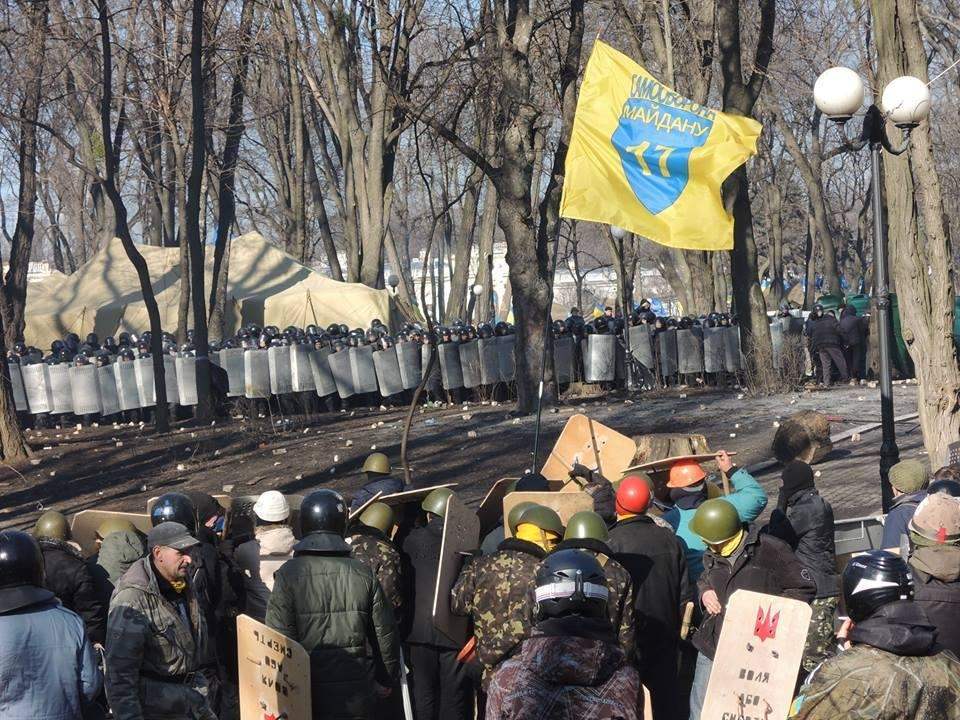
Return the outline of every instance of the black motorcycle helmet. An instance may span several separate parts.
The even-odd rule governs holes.
[[[187,495],[177,492],[170,492],[159,497],[150,512],[151,525],[155,526],[161,523],[170,521],[179,523],[185,526],[190,534],[195,536],[198,531],[197,512],[194,503]]]
[[[863,621],[871,616],[882,606],[901,600],[912,600],[914,593],[914,582],[908,566],[901,557],[885,550],[872,550],[850,559],[843,573],[842,580],[844,600],[848,615],[855,623]]]
[[[322,489],[309,494],[302,502],[300,510],[300,520],[302,537],[317,532],[325,532],[336,533],[342,537],[345,533],[348,516],[348,507],[342,495],[335,491],[328,489]]]
[[[536,575],[535,603],[538,620],[574,615],[583,617],[606,618],[609,593],[603,568],[594,556],[582,550],[568,549],[552,553],[539,565]]]
[[[43,558],[38,542],[28,533],[9,529],[0,531],[0,589],[29,585],[40,587],[44,585]]]
[[[824,306],[820,303],[816,303],[813,308],[813,313],[814,317],[818,318],[823,317],[824,313]]]

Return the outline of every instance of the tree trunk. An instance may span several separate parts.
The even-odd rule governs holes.
[[[317,164],[310,135],[305,128],[304,135],[306,154],[306,168],[310,191],[312,205],[316,214],[321,241],[333,279],[343,281],[343,275],[336,248],[331,231],[319,177],[316,168]]]
[[[478,231],[478,272],[476,281],[483,289],[475,310],[476,323],[493,319],[493,291],[492,280],[493,246],[497,223],[498,207],[496,189],[491,180],[487,179],[484,184],[484,206]]]
[[[466,180],[466,189],[461,200],[460,222],[454,237],[453,249],[454,265],[451,278],[447,314],[454,319],[464,317],[469,289],[469,280],[470,260],[474,243],[474,237],[477,224],[477,209],[483,178],[483,171],[476,167]]]
[[[803,308],[806,310],[811,310],[814,303],[816,292],[816,273],[814,236],[815,232],[813,224],[812,214],[808,217],[805,247],[805,282]]]

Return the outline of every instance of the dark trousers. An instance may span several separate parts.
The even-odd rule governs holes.
[[[679,674],[679,649],[677,645],[645,649],[646,660],[640,663],[639,670],[642,684],[650,691],[653,716],[657,720],[685,720],[687,712],[686,703],[681,700],[681,690]],[[638,706],[642,712],[644,700],[642,691],[638,699]]]
[[[831,385],[832,379],[832,366],[835,364],[839,372],[841,382],[847,382],[849,378],[847,370],[847,365],[842,352],[839,347],[826,347],[819,349],[819,355],[823,370],[823,384],[827,386]]]
[[[412,699],[416,720],[472,720],[474,707],[473,702],[473,684],[465,666],[457,660],[457,650],[427,645],[410,644],[409,649],[409,660],[412,668],[411,679]]]
[[[862,380],[864,375],[863,368],[864,363],[865,347],[861,344],[844,347],[844,356],[850,377],[858,380]]]

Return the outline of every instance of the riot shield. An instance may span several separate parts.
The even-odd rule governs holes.
[[[153,363],[152,357],[136,359],[133,363],[135,367],[136,385],[139,398],[139,407],[149,407],[154,406],[156,402],[155,393],[155,385]]]
[[[566,384],[572,382],[574,377],[573,356],[573,337],[568,334],[558,338],[554,338],[554,363],[555,379],[558,384]]]
[[[9,368],[11,383],[11,388],[16,410],[19,412],[24,412],[28,411],[28,406],[20,364],[16,362],[9,362]]]
[[[777,369],[782,369],[783,361],[783,351],[784,335],[782,325],[779,320],[775,320],[770,326],[771,339],[772,343],[773,361],[773,367]]]
[[[373,346],[351,347],[349,352],[354,391],[358,393],[370,393],[378,391],[376,371],[373,360]]]
[[[477,387],[481,384],[480,357],[478,343],[477,339],[459,345],[459,357],[462,374],[463,386],[470,389]]]
[[[22,372],[29,411],[34,414],[48,413],[52,406],[48,378],[47,366],[41,362],[22,366]]]
[[[302,344],[298,344],[290,346],[290,367],[292,388],[293,392],[312,392],[316,390],[316,387],[310,362],[311,346]]]
[[[244,396],[249,399],[260,399],[269,398],[271,393],[268,350],[249,350],[244,352]]]
[[[309,354],[309,358],[310,366],[314,381],[315,388],[318,396],[323,397],[330,395],[337,392],[337,387],[328,360],[331,355],[332,351],[329,347],[325,347],[319,350],[315,350]]]
[[[704,350],[704,367],[706,372],[711,373],[723,372],[724,368],[724,332],[725,328],[703,328]]]
[[[177,365],[177,358],[169,355],[164,355],[163,359],[164,369],[164,381],[166,392],[167,404],[175,404],[179,403],[180,396],[179,387]]]
[[[292,378],[289,346],[280,346],[267,348],[270,386],[270,392],[275,395],[288,394],[292,392]]]
[[[439,358],[442,382],[444,388],[448,390],[452,390],[460,388],[464,386],[462,370],[460,363],[460,357],[457,343],[443,343],[438,346]]]
[[[105,418],[120,412],[121,408],[115,372],[116,364],[111,364],[96,369],[100,395],[100,415]]]
[[[397,359],[396,348],[392,346],[373,353],[373,359],[380,392],[383,397],[387,397],[403,392],[403,384]]]
[[[220,358],[221,366],[227,372],[229,388],[227,393],[228,397],[240,397],[245,395],[245,374],[244,351],[242,348],[231,348],[220,351]]]
[[[48,365],[48,377],[52,403],[51,414],[64,414],[73,412],[73,397],[70,373],[70,366],[66,364]]]
[[[742,368],[741,357],[739,326],[733,326],[731,327],[723,328],[724,356],[724,368],[729,372],[737,372]]]
[[[121,411],[136,409],[141,407],[139,388],[136,371],[136,361],[120,361],[113,366],[118,398]]]
[[[347,348],[330,354],[328,358],[328,362],[331,373],[336,386],[338,395],[343,399],[353,396],[356,392],[353,382],[350,354]]]
[[[498,345],[498,338],[478,339],[478,348],[480,360],[481,383],[484,385],[491,385],[501,381]]]
[[[661,377],[668,378],[677,374],[678,370],[677,347],[677,331],[674,329],[668,329],[657,333],[657,338],[659,354],[659,365]]]
[[[615,379],[616,357],[616,337],[612,335],[602,335],[594,334],[588,336],[583,345],[583,357],[585,381],[589,383],[606,382],[611,382]]]
[[[77,415],[89,415],[99,413],[101,407],[99,385],[97,373],[97,369],[93,364],[69,368],[69,373],[71,385],[73,412]]]
[[[652,372],[656,367],[652,341],[653,334],[651,325],[645,324],[629,327],[630,351],[635,360]]]
[[[676,331],[677,347],[678,371],[682,374],[697,374],[704,371],[704,362],[703,339],[699,329],[682,329]]]
[[[421,379],[421,347],[418,343],[412,342],[401,342],[396,345],[396,351],[399,368],[399,372],[402,380],[403,388],[407,390],[415,389],[418,386]]]
[[[185,406],[193,406],[198,404],[198,394],[196,372],[196,358],[192,356],[176,357],[176,367],[177,385],[179,396],[179,404]]]
[[[499,367],[499,374],[501,382],[513,382],[515,378],[515,358],[514,351],[516,339],[516,335],[505,335],[497,338],[497,348]]]

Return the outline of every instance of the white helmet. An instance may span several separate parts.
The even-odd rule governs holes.
[[[268,522],[280,522],[286,520],[290,514],[290,508],[286,497],[278,491],[274,490],[269,490],[260,495],[253,507],[253,511],[259,519]]]

